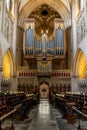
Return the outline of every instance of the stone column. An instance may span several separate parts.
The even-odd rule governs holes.
[[[18,75],[14,74],[11,79],[11,84],[10,91],[15,92],[17,92],[17,88],[18,82],[17,76]]]
[[[73,52],[72,54],[73,56],[73,61],[74,61],[75,56],[77,47],[77,39],[76,26],[76,11],[75,0],[72,0],[72,4],[71,9],[72,12],[71,13],[72,27],[72,48],[71,48]],[[73,63],[73,62],[72,62],[72,63]]]
[[[72,92],[76,92],[80,91],[78,83],[78,79],[73,77],[71,80],[71,86],[72,86],[71,90]]]
[[[0,92],[1,90],[1,84],[2,74],[2,70],[3,70],[0,66]]]
[[[16,0],[15,3],[15,8],[14,6],[15,10],[14,12],[15,12],[14,16],[15,16],[13,27],[13,45],[12,46],[15,59],[16,60],[17,60],[16,55],[17,51],[16,53],[17,49],[17,33],[18,19],[18,2],[20,1]]]
[[[71,46],[72,56],[72,73],[73,71],[72,75],[74,75],[73,72],[74,74],[73,69],[74,71],[73,65],[74,67],[74,61],[77,48],[77,38],[76,25],[76,4],[75,0],[72,0],[71,9],[71,14],[72,28],[72,42]],[[78,87],[77,79],[73,77],[72,76],[71,83],[71,87],[72,85],[71,91],[77,91]]]

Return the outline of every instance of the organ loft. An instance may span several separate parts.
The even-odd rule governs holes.
[[[87,73],[86,63],[87,61],[87,0],[35,0],[0,0],[0,130],[35,130],[45,130],[49,129],[54,130],[70,130],[68,129],[77,130],[87,130]]]

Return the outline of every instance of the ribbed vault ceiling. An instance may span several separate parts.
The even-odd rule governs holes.
[[[57,18],[61,18],[59,14],[52,8],[45,4],[40,6],[36,9],[30,14],[29,18],[34,18],[35,20],[35,31],[37,35],[41,37],[42,33],[43,30],[44,34],[47,30],[48,32],[48,37],[49,37],[53,34],[54,30],[54,19]]]
[[[60,0],[66,7],[70,11],[70,3],[71,3],[71,0]],[[19,13],[28,1],[30,1],[30,0],[19,0],[20,3],[20,7],[19,7]],[[43,1],[43,0],[42,1]],[[59,0],[58,0],[59,1]]]
[[[71,14],[70,7],[70,1],[72,0],[18,0],[20,1],[19,12],[19,24],[22,28],[24,20],[30,16],[31,16],[32,12],[34,12],[43,5],[49,5],[47,6],[51,9],[48,10],[52,9],[56,11],[56,15],[58,13],[61,18],[66,21],[69,19],[70,19],[71,15],[69,14]]]

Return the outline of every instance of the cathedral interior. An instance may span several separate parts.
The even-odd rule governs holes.
[[[48,130],[46,129],[55,130],[87,130],[87,70],[86,66],[87,62],[87,0],[0,0],[0,130]]]

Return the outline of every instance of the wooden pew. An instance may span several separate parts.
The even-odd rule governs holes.
[[[14,126],[4,128],[4,129],[1,128],[2,121],[6,119],[8,117],[13,114],[20,108],[22,104],[18,104],[20,105],[15,106],[15,108],[11,111],[4,115],[0,117],[0,130],[11,130],[12,129],[10,128]],[[13,124],[12,123],[12,125],[13,125]]]
[[[0,108],[0,118],[4,113],[5,115],[5,113],[7,110],[7,105],[1,105]]]
[[[11,130],[11,126],[9,126],[2,129],[2,127],[0,130]]]
[[[69,123],[74,124],[76,121],[76,113],[73,111],[72,106],[75,106],[76,105],[75,102],[67,102],[66,105],[66,118],[68,122]]]
[[[14,115],[14,118],[20,120],[24,120],[26,117],[27,119],[26,112],[28,108],[33,106],[33,99],[34,95],[31,95],[29,96],[23,100],[22,101],[22,106],[18,109]]]
[[[79,110],[74,106],[71,108],[78,113],[76,114],[78,114],[86,118],[87,118],[87,114],[84,113]],[[79,116],[79,120],[78,129],[81,130],[87,130],[87,128],[81,128],[80,123],[80,118]]]

